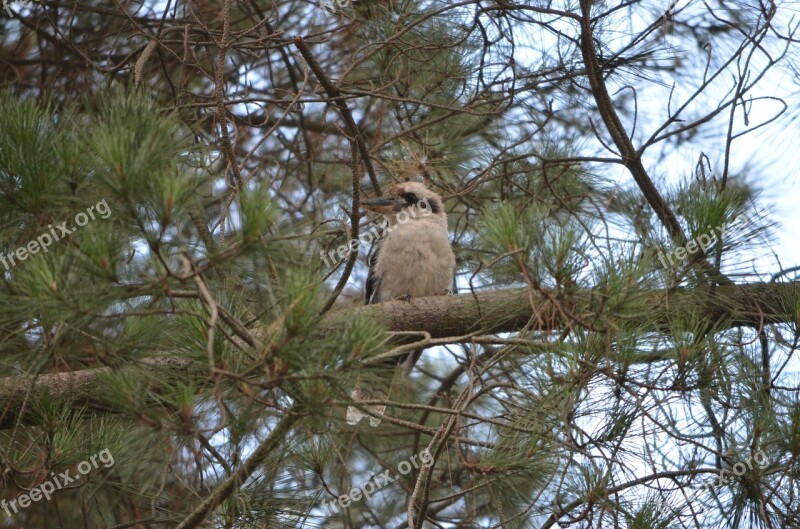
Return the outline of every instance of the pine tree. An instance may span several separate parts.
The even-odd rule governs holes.
[[[768,165],[791,144],[773,136],[797,124],[797,46],[791,4],[751,0],[578,2],[288,2],[50,3],[6,2],[0,16],[0,515],[3,528],[529,527],[534,528],[799,527],[800,404],[792,369],[796,362],[800,286],[796,270],[770,249],[779,228],[761,188],[791,174],[791,163]],[[458,269],[454,295],[362,306],[367,255],[379,219],[364,215],[357,203],[406,178],[423,181],[444,197]],[[392,386],[382,426],[346,426],[344,416],[355,380]],[[410,378],[380,366],[383,359],[426,347]],[[756,137],[776,150],[744,156]]]

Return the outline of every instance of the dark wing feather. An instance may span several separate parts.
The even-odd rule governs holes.
[[[376,274],[375,269],[380,248],[380,242],[375,242],[372,247],[368,256],[368,263],[369,269],[365,287],[365,304],[367,305],[375,303],[380,297],[380,277]]]

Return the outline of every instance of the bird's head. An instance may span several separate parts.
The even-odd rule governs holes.
[[[364,200],[360,203],[366,210],[381,214],[391,219],[404,212],[411,218],[428,217],[432,215],[445,218],[442,200],[439,195],[427,188],[424,184],[415,182],[404,182],[399,184],[392,185],[384,196]]]

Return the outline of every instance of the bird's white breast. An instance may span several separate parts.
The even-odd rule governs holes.
[[[455,264],[455,258],[450,246],[447,230],[441,219],[431,217],[414,219],[408,222],[395,224],[384,237],[380,249],[380,253],[375,266],[375,271],[380,280],[380,297],[377,301],[387,301],[406,296],[416,298],[443,294],[452,287]]]

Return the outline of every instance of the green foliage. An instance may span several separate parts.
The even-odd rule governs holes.
[[[304,259],[305,247],[283,237],[286,229],[268,186],[255,183],[241,190],[227,210],[216,210],[219,221],[227,223],[227,244],[205,244],[216,227],[196,222],[198,212],[215,210],[217,203],[203,194],[213,188],[213,177],[203,167],[210,154],[194,144],[185,124],[135,94],[108,93],[90,113],[19,101],[5,93],[0,100],[0,110],[9,122],[0,132],[0,177],[5,188],[0,228],[4,236],[2,250],[7,256],[65,220],[72,232],[8,268],[0,285],[0,369],[5,377],[12,373],[55,374],[68,370],[111,368],[109,375],[97,379],[103,394],[35,400],[28,409],[28,420],[46,426],[56,437],[32,451],[6,452],[4,456],[28,466],[46,460],[45,469],[64,468],[104,443],[116,449],[113,479],[101,486],[103,475],[91,478],[98,501],[128,494],[154,494],[166,484],[152,477],[165,462],[184,465],[178,445],[193,449],[197,435],[220,418],[210,405],[221,400],[240,419],[231,432],[233,445],[250,442],[263,412],[259,401],[278,391],[282,400],[301,404],[324,420],[328,413],[314,404],[342,397],[342,386],[354,383],[342,367],[384,350],[385,332],[367,319],[352,319],[335,333],[320,331],[319,316],[328,295],[316,270],[286,266]],[[212,343],[208,295],[218,307],[251,326],[262,321],[265,329],[254,334],[263,345],[246,353],[228,338],[234,331],[219,318]],[[150,443],[173,445],[159,460],[136,461],[137,453],[119,445],[128,434]],[[92,410],[76,408],[87,398],[118,415],[115,420],[94,420]],[[170,354],[195,363],[178,380],[170,372]],[[88,212],[95,205],[95,217],[76,227],[77,215]],[[235,377],[220,384],[210,365]],[[171,492],[160,502],[165,509],[180,498]],[[193,292],[207,293],[173,297],[174,291]],[[274,381],[292,380],[282,391]],[[36,439],[36,428],[21,430]],[[137,477],[138,467],[151,469]],[[64,166],[73,170],[65,179]]]
[[[148,3],[130,7],[69,0],[0,19],[0,89],[0,155],[0,392],[0,501],[7,500],[108,448],[115,463],[92,471],[85,482],[11,516],[0,507],[2,527],[175,527],[207,500],[216,505],[191,527],[262,528],[400,527],[425,509],[418,527],[645,528],[792,527],[797,515],[800,410],[793,371],[797,348],[797,271],[791,264],[766,262],[772,228],[753,180],[793,175],[776,142],[757,153],[743,137],[753,130],[793,138],[791,118],[775,128],[765,104],[797,101],[796,75],[772,77],[768,69],[798,63],[791,10],[779,2],[460,2],[352,0],[332,14],[313,1]],[[372,227],[351,204],[405,178],[428,183],[443,199],[458,267],[456,309],[440,316],[461,330],[448,338],[428,323],[442,301],[421,301],[420,315],[400,303],[363,308],[364,250],[351,270],[318,257],[348,242],[356,218],[362,234]],[[356,381],[388,392],[387,415],[380,427],[345,425],[345,410]],[[771,463],[696,494],[698,484],[762,447]],[[780,300],[743,299],[736,289],[710,281],[716,273],[737,282],[787,282]],[[334,514],[320,504],[386,473],[398,479]],[[406,378],[393,363],[373,361],[407,339],[426,347],[422,359]],[[725,225],[725,235],[701,252],[670,266],[660,256]],[[505,308],[464,318],[481,295],[517,301],[507,309],[526,316],[510,323]],[[428,447],[436,454],[435,466],[399,475],[399,467]],[[390,333],[361,312],[397,315],[388,325],[412,331]],[[591,35],[583,35],[581,5],[589,9]],[[76,229],[45,244],[64,225]],[[663,220],[675,218],[687,241]]]

